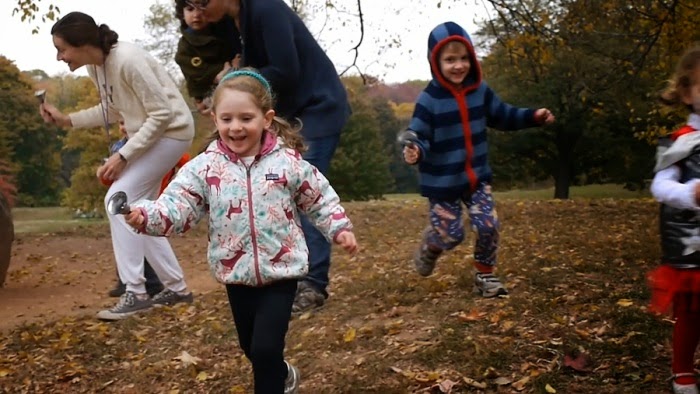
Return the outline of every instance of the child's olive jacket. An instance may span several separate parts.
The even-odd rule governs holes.
[[[335,239],[341,232],[352,229],[352,225],[327,179],[314,167],[302,159],[298,151],[284,147],[273,133],[265,131],[261,152],[248,166],[219,139],[211,143],[206,150],[182,167],[175,178],[156,201],[140,201],[133,204],[132,209],[141,209],[147,219],[140,231],[152,235],[167,235],[185,232],[208,213],[209,229],[208,260],[212,274],[222,283],[261,286],[277,280],[304,277],[308,270],[308,251],[300,223],[299,213],[304,212],[319,230],[329,239]]]
[[[229,33],[232,23],[228,17],[223,20],[209,26],[206,31],[198,32],[188,28],[182,31],[182,35],[178,43],[175,59],[185,78],[187,90],[190,97],[201,100],[209,95],[215,85],[215,78],[222,70],[225,63],[230,61],[241,52],[241,42]],[[235,26],[231,27],[235,32]]]
[[[419,165],[421,194],[427,197],[454,200],[475,190],[480,182],[491,182],[492,171],[488,163],[487,126],[502,130],[515,130],[539,125],[534,118],[535,110],[515,107],[501,101],[495,93],[482,79],[481,69],[468,33],[455,22],[447,22],[437,26],[430,34],[428,42],[428,55],[433,78],[418,97],[409,129],[415,131],[418,137],[417,145],[421,152]],[[469,55],[470,69],[461,85],[457,86],[449,82],[440,72],[439,58],[441,49],[448,43],[453,41],[462,42],[466,47]]]

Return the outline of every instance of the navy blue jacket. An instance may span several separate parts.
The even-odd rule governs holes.
[[[480,182],[491,182],[492,171],[488,163],[487,126],[502,130],[514,130],[537,126],[538,122],[534,118],[535,109],[514,107],[502,101],[482,79],[481,69],[468,33],[455,22],[447,22],[437,26],[430,34],[428,42],[428,54],[433,79],[418,97],[409,129],[415,131],[418,137],[416,143],[421,152],[419,165],[421,194],[427,197],[454,200],[474,191]],[[440,73],[439,58],[440,50],[451,41],[462,42],[467,49],[471,65],[468,73],[460,86],[454,86]]]
[[[351,112],[346,91],[340,80],[334,65],[306,27],[303,22],[283,0],[241,0],[240,17],[241,38],[243,43],[242,64],[258,69],[270,83],[276,96],[276,113],[290,121],[298,118],[303,122],[302,134],[306,140],[340,134]]]

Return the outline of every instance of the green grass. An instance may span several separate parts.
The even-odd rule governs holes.
[[[632,191],[624,189],[623,185],[611,184],[600,184],[598,185],[574,186],[570,187],[569,194],[571,199],[594,199],[607,198],[622,199],[645,198],[651,197],[650,193],[645,189],[638,191]],[[520,199],[529,200],[543,200],[552,199],[554,195],[554,186],[549,188],[530,190],[512,190],[504,192],[495,192],[496,198],[516,200]]]
[[[71,209],[60,207],[42,207],[40,208],[15,208],[12,210],[15,233],[53,233],[66,231],[70,231],[88,226],[106,223],[105,219],[75,219]]]
[[[60,207],[44,207],[40,208],[13,208],[13,214],[16,233],[48,233],[69,231],[88,226],[106,223],[105,219],[77,219],[73,217],[72,210]],[[647,198],[651,195],[646,191],[632,191],[626,190],[620,185],[607,184],[603,185],[574,186],[570,188],[570,199],[587,199],[610,198],[618,199]],[[542,189],[522,190],[513,190],[495,193],[496,200],[547,200],[552,199],[554,192],[554,187]],[[385,195],[385,199],[391,201],[417,201],[423,198],[418,194],[406,193],[402,194],[391,194]]]
[[[650,198],[651,196],[648,190],[636,191],[625,190],[622,185],[612,184],[601,184],[597,185],[575,186],[570,187],[570,199],[591,199],[608,198],[621,199]],[[496,199],[517,200],[546,200],[553,199],[554,193],[554,187],[531,189],[517,189],[506,191],[494,192]],[[418,194],[413,194],[406,193],[402,194],[390,194],[385,196],[385,199],[390,201],[401,200],[414,200],[423,198]]]

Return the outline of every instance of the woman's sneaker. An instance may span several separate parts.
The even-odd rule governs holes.
[[[479,293],[482,297],[486,298],[490,298],[502,295],[507,295],[508,293],[504,286],[496,276],[491,273],[482,273],[478,272],[475,274],[474,285],[474,292]]]
[[[414,264],[416,272],[420,275],[426,277],[432,274],[438,258],[441,254],[443,250],[432,250],[428,245],[428,237],[433,228],[429,226],[424,230],[421,244],[414,254]]]
[[[161,306],[165,305],[169,306],[174,305],[178,303],[193,303],[193,294],[190,292],[183,294],[173,291],[169,289],[164,289],[164,290],[152,297],[152,301],[153,305],[157,306]]]
[[[294,316],[320,308],[324,305],[326,299],[324,295],[310,284],[302,280],[298,282],[298,286],[292,308],[292,315]]]
[[[300,380],[300,374],[297,368],[285,361],[286,366],[287,364],[288,373],[285,382],[284,394],[294,394],[298,393],[299,384]]]
[[[112,308],[98,312],[97,318],[102,320],[113,321],[124,319],[138,312],[149,309],[153,306],[151,299],[146,296],[146,298],[141,299],[134,293],[130,291],[126,291],[120,298],[118,303]]]

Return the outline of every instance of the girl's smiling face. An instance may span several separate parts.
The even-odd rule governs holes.
[[[263,130],[271,126],[275,113],[272,109],[264,113],[252,94],[232,89],[226,89],[221,95],[212,115],[221,139],[229,149],[241,157],[255,156],[260,153]]]
[[[684,89],[681,93],[681,99],[683,103],[687,105],[692,107],[693,113],[700,114],[700,61],[695,67],[690,76],[691,80],[690,86]]]

